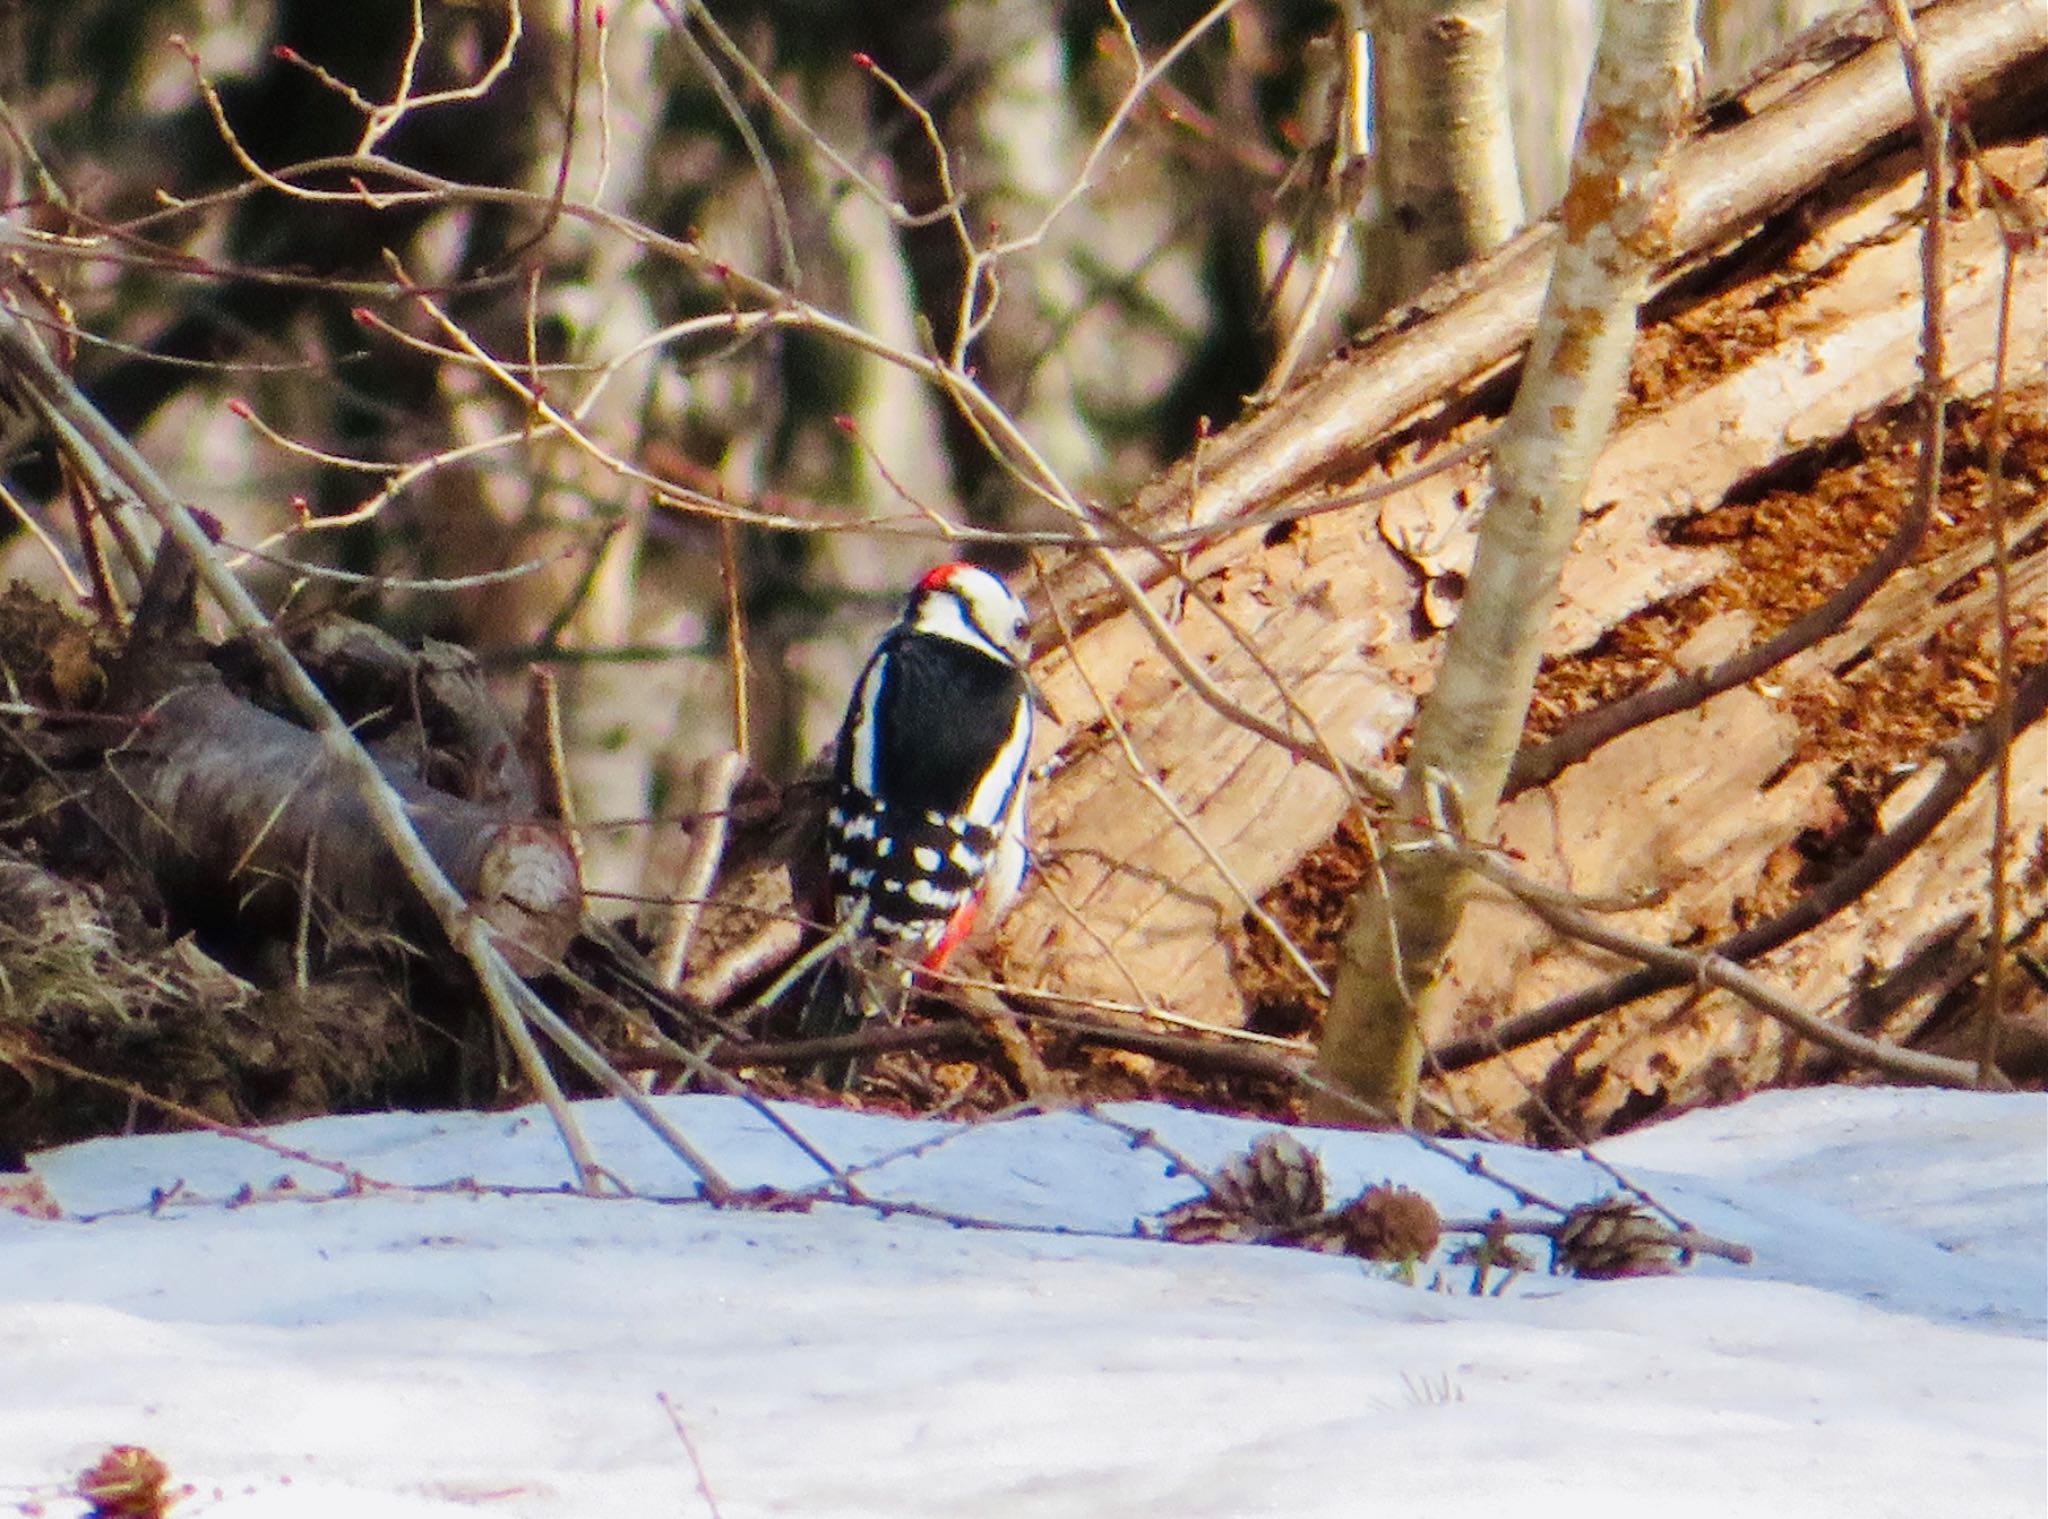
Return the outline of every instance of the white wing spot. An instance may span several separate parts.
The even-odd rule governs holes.
[[[913,861],[919,869],[929,873],[935,873],[942,867],[943,861],[938,851],[927,846],[920,845],[914,847],[912,851]]]
[[[919,879],[908,882],[904,889],[904,894],[912,903],[949,911],[964,899],[964,893],[939,887],[928,881]]]

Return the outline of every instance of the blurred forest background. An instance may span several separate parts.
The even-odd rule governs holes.
[[[562,661],[568,752],[584,818],[623,824],[585,840],[593,886],[628,886],[671,767],[731,741],[728,569],[746,644],[745,744],[758,764],[783,775],[830,737],[853,670],[916,570],[950,553],[933,524],[1046,528],[1048,516],[936,387],[868,350],[949,348],[958,335],[964,263],[930,137],[947,143],[966,226],[1021,240],[992,269],[1001,290],[970,355],[980,382],[1076,493],[1112,506],[1269,385],[1283,351],[1297,374],[1371,314],[1365,238],[1347,241],[1311,307],[1312,272],[1333,224],[1373,208],[1370,175],[1330,172],[1347,143],[1344,55],[1362,10],[1310,0],[1246,0],[1231,6],[994,0],[878,5],[715,3],[711,34],[681,4],[322,3],[318,0],[87,0],[0,6],[0,79],[13,195],[49,234],[36,268],[76,316],[80,383],[188,498],[223,519],[264,596],[346,600],[366,620],[466,643],[507,672],[541,657]],[[1519,0],[1508,8],[1509,83],[1527,207],[1538,215],[1557,194],[1595,31],[1590,6]],[[260,186],[258,172],[356,151],[369,129],[378,152],[469,191],[389,206],[298,198]],[[602,454],[560,437],[526,438],[521,399],[465,361],[393,281],[398,267],[480,345],[540,379]],[[1748,69],[1817,7],[1714,5],[1705,34],[1717,78]],[[737,303],[718,265],[831,313],[847,335],[796,322],[721,330],[715,318]],[[767,530],[651,504],[648,484],[608,460],[783,522]],[[415,582],[533,566],[532,572],[465,589],[345,584],[295,573],[302,564]],[[0,575],[54,585],[51,557],[10,518]],[[1134,40],[1149,60],[1185,48],[1158,86],[1131,102]],[[47,456],[13,465],[22,500],[48,496],[55,479]],[[406,70],[417,102],[388,125],[366,107],[396,99]],[[701,257],[650,244],[638,227],[694,243]],[[1019,554],[996,543],[974,552],[1012,570]],[[1129,116],[1091,164],[1089,153],[1118,110]]]

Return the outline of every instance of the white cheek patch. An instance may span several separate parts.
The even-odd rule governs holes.
[[[946,596],[960,605],[964,619],[987,644],[994,645],[1005,659],[1021,664],[1027,655],[1028,617],[1014,592],[995,574],[974,566],[957,570],[945,585]]]
[[[1014,659],[1000,648],[970,617],[962,598],[956,593],[931,596],[921,605],[912,625],[917,631],[969,646],[1005,664],[1015,663]]]

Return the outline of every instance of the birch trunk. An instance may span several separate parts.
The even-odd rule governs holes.
[[[1367,236],[1368,307],[1376,314],[1412,296],[1437,276],[1505,243],[1525,219],[1507,100],[1506,0],[1382,0],[1373,31],[1373,141],[1380,188],[1379,209]]]
[[[1697,101],[1698,64],[1692,0],[1615,0],[1607,14],[1560,222],[1562,241],[1518,396],[1494,451],[1492,492],[1480,532],[1463,611],[1452,630],[1436,685],[1421,711],[1381,865],[1386,889],[1372,883],[1353,901],[1319,1056],[1320,1074],[1405,1123],[1412,1112],[1425,1039],[1434,1021],[1427,994],[1462,913],[1468,873],[1443,849],[1444,831],[1487,839],[1526,715],[1565,560],[1596,459],[1612,425],[1635,336],[1638,310],[1671,241],[1667,164]]]

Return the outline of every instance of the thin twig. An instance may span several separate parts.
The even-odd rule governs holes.
[[[748,669],[744,596],[735,525],[728,520],[718,523],[721,577],[726,628],[726,647],[733,732],[732,749],[743,762],[751,756],[750,678]]]
[[[680,1412],[665,1391],[657,1393],[658,1400],[668,1416],[690,1462],[699,1494],[703,1499],[712,1519],[723,1519],[722,1511],[710,1487],[705,1466]]]
[[[747,768],[744,756],[736,751],[727,751],[706,758],[693,767],[686,811],[694,820],[683,868],[674,885],[675,906],[662,927],[652,958],[657,984],[670,993],[680,984],[696,929],[725,850],[729,829],[729,811],[734,791]]]
[[[851,1199],[861,1200],[861,1192],[845,1170],[764,1099],[710,1059],[691,1050],[664,1034],[643,1010],[610,995],[566,966],[557,966],[556,973],[579,994],[600,1003],[629,1023],[642,1039],[683,1070],[706,1079],[732,1097],[737,1097],[809,1160]]]
[[[281,1159],[319,1169],[340,1177],[353,1192],[396,1190],[396,1184],[384,1182],[343,1163],[332,1161],[275,1140],[258,1130],[224,1122],[170,1098],[157,1094],[135,1083],[75,1065],[61,1057],[24,1045],[10,1045],[7,1058],[35,1065],[68,1078],[107,1088],[126,1097],[131,1104],[151,1108],[191,1127],[254,1146]]]

